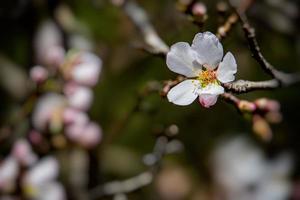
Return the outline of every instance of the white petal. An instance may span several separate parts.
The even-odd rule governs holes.
[[[235,59],[232,53],[228,52],[224,57],[222,62],[220,64],[217,70],[216,76],[217,74],[217,79],[223,83],[227,83],[232,81],[235,79],[234,75],[237,71],[237,64]]]
[[[167,97],[169,101],[177,105],[182,105],[182,106],[191,104],[197,97],[198,96],[197,91],[200,84],[199,81],[195,80],[185,80],[174,87],[168,92]]]
[[[207,94],[203,94],[199,96],[199,101],[202,106],[208,108],[212,106],[217,102],[218,96],[218,95]]]
[[[166,63],[169,69],[174,72],[181,74],[187,77],[193,77],[197,76],[197,75],[201,69],[200,65],[196,63],[197,57],[197,53],[193,50],[191,48],[189,44],[184,42],[179,42],[173,45],[172,45],[170,50],[167,54]]]
[[[55,179],[58,175],[59,171],[58,161],[53,157],[49,157],[51,156],[43,158],[41,161],[40,161],[34,166],[30,170],[26,175],[24,180],[25,184],[28,184],[34,187],[36,187],[50,181]]]
[[[223,94],[224,92],[224,88],[222,86],[215,84],[210,84],[206,86],[206,87],[199,90],[198,89],[199,95],[205,94],[216,95]]]
[[[38,188],[38,193],[35,199],[42,200],[65,200],[66,198],[66,196],[65,191],[63,187],[60,183],[56,182],[50,182],[46,184],[45,184]]]
[[[216,68],[221,61],[223,56],[223,49],[222,45],[219,41],[219,40],[215,35],[210,32],[203,32],[205,33],[200,33],[196,34],[193,41],[192,48],[193,49],[197,52],[200,64],[206,64],[210,65],[205,67],[211,70]]]

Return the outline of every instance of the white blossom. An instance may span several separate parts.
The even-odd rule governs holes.
[[[227,52],[223,59],[223,48],[217,37],[213,34],[209,32],[197,33],[191,46],[185,42],[179,42],[171,46],[171,48],[167,55],[166,61],[168,68],[172,71],[187,77],[188,79],[180,83],[174,87],[168,92],[167,97],[169,101],[177,105],[189,105],[199,96],[200,103],[205,107],[209,107],[215,104],[219,95],[225,92],[221,84],[230,82],[235,79],[234,75],[237,71],[237,65],[234,56],[229,52]]]
[[[56,93],[48,93],[44,95],[38,100],[38,101],[34,110],[32,118],[33,127],[40,131],[44,131],[47,127],[48,125],[52,126],[58,123],[58,124],[62,123],[63,118],[62,114],[64,109],[66,105],[66,100],[64,96]]]
[[[0,163],[0,194],[2,190],[3,191],[8,191],[12,190],[15,186],[15,183],[20,170],[19,167],[17,160],[13,157],[9,156],[11,157],[8,157],[3,161]]]
[[[242,137],[238,137],[219,144],[216,150],[214,151],[212,159],[214,180],[218,188],[217,193],[217,199],[232,200],[279,200],[288,199],[291,189],[291,184],[288,179],[289,174],[291,170],[292,162],[291,158],[289,154],[283,154],[273,160],[266,159],[262,151],[255,146],[247,139]]]
[[[59,165],[57,160],[53,157],[48,156],[42,159],[35,165],[29,169],[29,170],[25,175],[23,179],[22,184],[25,193],[29,198],[39,200],[51,200],[49,199],[64,200],[65,198],[65,193],[63,188],[61,184],[56,181],[56,179],[59,173]]]

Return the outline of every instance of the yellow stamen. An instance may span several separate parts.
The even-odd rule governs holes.
[[[210,84],[219,84],[218,80],[217,80],[215,71],[211,70],[204,70],[200,72],[197,79],[199,80],[202,88],[203,88]]]

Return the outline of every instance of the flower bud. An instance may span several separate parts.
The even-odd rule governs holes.
[[[82,145],[87,148],[91,148],[95,146],[99,143],[101,139],[102,131],[98,124],[94,123],[95,122],[90,122],[85,128],[84,133],[81,137],[81,138],[78,142]]]
[[[44,67],[40,66],[33,66],[35,67],[31,68],[30,72],[30,76],[31,80],[32,80],[36,83],[39,84],[44,82],[48,77],[48,72]]]
[[[259,109],[269,111],[279,111],[280,109],[280,105],[278,101],[273,100],[265,98],[260,98],[255,101],[255,103]]]
[[[258,115],[254,115],[253,118],[253,128],[252,126],[253,131],[265,141],[270,141],[272,137],[272,131],[269,124],[268,123],[265,119]]]
[[[239,110],[243,112],[252,112],[256,110],[256,105],[253,103],[245,100],[241,100],[240,102],[239,100],[238,106]]]
[[[192,8],[192,12],[194,16],[199,17],[203,17],[205,16],[207,12],[207,8],[206,8],[205,4],[204,4],[200,2],[196,2],[193,6]]]
[[[34,154],[30,145],[25,139],[19,139],[14,145],[12,152],[12,156],[18,160],[22,165],[26,166],[30,166],[33,164],[37,161],[37,156]]]

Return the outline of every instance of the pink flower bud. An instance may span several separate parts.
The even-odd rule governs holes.
[[[64,91],[67,97],[69,104],[69,106],[77,109],[85,111],[88,110],[91,105],[93,98],[93,93],[91,89],[83,86],[81,86],[71,83],[72,84],[67,84],[64,89]]]
[[[280,105],[278,101],[277,103],[277,101],[265,98],[260,98],[255,101],[255,103],[258,107],[259,108],[262,110],[270,111],[275,112],[276,110],[276,112],[280,110]]]
[[[256,110],[256,105],[253,103],[245,100],[241,100],[240,102],[239,100],[238,107],[241,111],[252,112]]]
[[[97,84],[102,66],[102,61],[95,55],[91,53],[83,53],[78,56],[80,56],[79,60],[79,64],[76,64],[73,68],[71,74],[72,79],[76,82],[87,86],[94,86]]]
[[[28,135],[29,137],[30,142],[35,145],[37,145],[41,143],[43,139],[41,133],[39,133],[39,132],[35,130],[31,130]]]
[[[197,2],[193,5],[192,10],[193,15],[197,16],[198,17],[204,17],[202,16],[206,15],[207,9],[205,5],[206,4],[204,4],[200,2]]]
[[[48,77],[48,72],[44,67],[40,66],[33,66],[35,67],[31,68],[30,72],[30,76],[31,80],[32,80],[36,83],[39,84],[45,81]]]
[[[266,141],[270,141],[272,137],[272,131],[269,124],[268,123],[265,119],[258,115],[254,115],[253,118],[253,126],[252,128],[254,132],[264,140]]]
[[[37,161],[37,157],[33,152],[29,143],[24,139],[19,139],[14,145],[12,152],[12,156],[16,158],[21,164],[25,166],[29,166],[33,164]]]
[[[78,142],[85,147],[90,148],[95,146],[100,142],[101,138],[101,134],[102,132],[98,124],[91,122],[85,127],[84,134],[81,135],[81,139]]]

